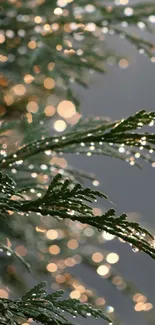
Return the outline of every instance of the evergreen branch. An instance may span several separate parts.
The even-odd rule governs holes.
[[[15,256],[18,260],[19,258],[20,263],[21,261],[22,263],[30,273],[30,264],[26,262],[26,260],[12,249],[10,249],[12,248],[5,245],[1,245],[3,246],[0,246],[0,251],[2,251],[6,252],[6,254],[10,256],[11,254],[14,258]]]
[[[41,4],[36,1],[21,1],[19,8],[17,4],[2,0],[0,9],[1,27],[2,35],[5,34],[5,40],[1,45],[1,58],[0,63],[2,76],[0,102],[7,110],[7,115],[12,114],[13,109],[21,113],[21,107],[25,108],[29,101],[29,97],[32,93],[37,95],[39,99],[39,106],[44,105],[51,91],[43,86],[45,76],[51,78],[51,77],[56,81],[52,91],[56,93],[58,92],[72,100],[77,104],[77,100],[71,88],[71,81],[83,86],[87,87],[89,78],[85,74],[90,74],[90,70],[104,73],[107,60],[111,55],[108,50],[102,47],[102,41],[104,38],[104,33],[109,34],[114,33],[121,35],[138,49],[142,49],[149,57],[153,55],[154,43],[143,40],[143,37],[135,37],[130,31],[127,33],[124,27],[124,23],[129,27],[145,28],[150,33],[152,33],[151,21],[155,14],[155,7],[154,3],[148,3],[132,5],[131,7],[118,5],[110,2],[110,7],[106,4],[93,0],[90,5],[89,1],[73,1],[60,8],[60,14],[56,14],[57,1],[48,2],[47,0]],[[12,91],[16,84],[22,84],[25,88],[25,94],[21,96],[17,94],[13,94],[12,104],[8,103],[6,95]],[[32,81],[31,85],[26,84],[24,79],[26,74],[31,75]],[[63,87],[59,86],[57,82],[58,77],[62,79]],[[54,67],[50,70],[47,65],[52,62]],[[59,43],[61,50],[56,50]],[[40,17],[39,22],[35,17]],[[35,72],[35,66],[39,68]],[[43,93],[44,101],[41,99]],[[117,54],[113,55],[117,58]]]
[[[77,153],[84,152],[92,154],[93,152],[118,157],[122,157],[123,160],[123,155],[121,156],[118,151],[120,146],[126,146],[136,150],[143,148],[149,151],[155,149],[155,134],[153,133],[151,134],[147,132],[139,133],[138,130],[142,128],[142,126],[154,125],[155,116],[155,112],[147,112],[143,110],[130,117],[129,118],[114,122],[99,123],[97,120],[97,126],[95,127],[89,128],[89,121],[83,125],[81,131],[80,126],[78,130],[77,126],[72,128],[72,132],[66,133],[62,136],[58,137],[51,137],[40,140],[35,141],[24,146],[16,152],[4,157],[0,161],[0,167],[5,168],[9,166],[14,163],[15,165],[22,164],[23,160],[46,150],[51,150],[57,152],[62,152],[71,153],[76,151]],[[83,129],[87,125],[86,130]],[[111,145],[113,147],[111,150]]]
[[[127,216],[124,214],[118,217],[115,216],[115,210],[111,209],[101,216],[94,217],[92,207],[91,209],[90,203],[96,202],[97,197],[108,199],[106,195],[98,191],[91,190],[90,188],[84,188],[79,184],[74,185],[67,179],[64,181],[61,174],[54,177],[46,192],[43,197],[33,200],[27,200],[20,198],[17,201],[8,197],[4,198],[5,197],[0,198],[0,208],[3,213],[6,210],[28,213],[33,212],[38,213],[44,216],[47,215],[62,219],[69,219],[73,221],[78,221],[84,224],[88,224],[98,229],[99,231],[104,230],[120,238],[129,243],[138,249],[143,251],[148,254],[153,258],[155,258],[155,250],[153,246],[149,241],[154,240],[151,234],[137,223],[128,221]],[[145,236],[149,238],[149,240],[145,239]],[[18,190],[15,191],[18,195]],[[3,188],[5,186],[3,182]]]
[[[47,283],[43,282],[38,285],[33,288],[33,289],[20,299],[16,300],[12,300],[0,299],[0,314],[1,312],[0,320],[1,324],[8,325],[17,325],[21,324],[21,321],[27,320],[31,318],[35,321],[42,323],[40,324],[49,325],[51,324],[56,325],[72,325],[73,323],[67,320],[66,316],[63,315],[64,311],[69,314],[76,318],[78,315],[86,318],[90,316],[97,318],[101,318],[107,321],[112,324],[110,318],[104,314],[102,310],[92,308],[90,304],[81,304],[79,300],[73,299],[62,299],[63,291],[58,291],[49,295],[46,295],[45,287]]]

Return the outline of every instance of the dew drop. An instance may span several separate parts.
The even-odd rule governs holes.
[[[139,249],[135,247],[133,247],[132,250],[134,253],[139,252]]]
[[[6,254],[7,256],[11,256],[11,252],[8,251]]]

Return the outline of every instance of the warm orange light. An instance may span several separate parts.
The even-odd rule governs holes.
[[[104,305],[105,303],[106,302],[104,298],[100,297],[95,300],[97,306],[98,305]]]
[[[96,263],[98,263],[102,261],[104,257],[103,254],[99,253],[101,252],[97,252],[92,255],[92,260]]]
[[[64,275],[58,275],[56,278],[56,282],[61,284],[62,282],[63,284],[66,280],[66,279]]]
[[[65,261],[65,265],[69,267],[71,267],[75,266],[76,263],[74,258],[69,257],[69,259],[68,257]]]
[[[22,256],[26,256],[27,254],[27,250],[24,246],[20,245],[16,247],[15,251],[18,255]]]
[[[28,43],[28,47],[33,50],[34,49],[37,47],[37,43],[35,41],[31,41]]]
[[[32,123],[33,120],[32,115],[31,113],[27,113],[26,116],[29,124]]]
[[[139,312],[143,310],[144,310],[144,303],[140,302],[136,304],[134,308],[135,310],[135,311]]]
[[[70,297],[73,299],[79,299],[81,294],[80,293],[79,291],[75,290],[70,293]]]
[[[56,255],[60,253],[60,249],[58,245],[51,245],[49,248],[49,252],[54,255]]]
[[[27,105],[27,109],[30,113],[34,113],[38,112],[38,104],[36,102],[32,101],[30,101]]]
[[[0,105],[0,116],[4,116],[6,112],[6,108],[5,107]]]
[[[70,118],[76,113],[76,109],[74,104],[70,101],[65,100],[61,102],[60,102],[57,108],[57,111],[60,116],[64,118]]]
[[[53,273],[57,271],[57,265],[54,263],[49,263],[46,267],[46,268],[48,271],[49,272]]]
[[[5,41],[5,36],[4,35],[0,33],[0,44],[4,43]]]
[[[45,78],[44,81],[44,86],[45,88],[50,90],[54,88],[55,87],[55,83],[54,79],[50,78]]]
[[[0,289],[0,297],[3,298],[8,298],[9,296],[8,292],[6,292],[8,291],[4,289]]]
[[[22,84],[18,84],[13,87],[14,93],[18,96],[22,96],[26,93],[26,89],[24,85]]]
[[[46,237],[49,239],[53,240],[57,238],[58,238],[58,232],[56,230],[52,229],[48,230],[46,233]]]
[[[56,110],[54,106],[50,105],[46,106],[46,108],[44,110],[45,115],[48,116],[53,116],[55,114]]]
[[[37,15],[34,19],[35,23],[40,24],[42,21],[42,17],[38,16]]]
[[[129,66],[129,62],[125,59],[121,59],[119,62],[119,66],[123,69],[127,68]]]
[[[61,51],[62,49],[62,45],[58,44],[56,47],[57,51]]]
[[[55,67],[55,63],[54,62],[50,62],[48,65],[48,69],[49,71],[53,71],[54,67]]]
[[[11,95],[8,94],[4,96],[4,100],[7,105],[10,106],[14,103],[14,97]]]
[[[78,248],[79,245],[76,239],[73,239],[69,240],[67,244],[68,248],[72,249],[73,250],[77,248]]]
[[[32,75],[28,74],[24,76],[24,79],[25,83],[30,84],[33,82],[34,78]]]

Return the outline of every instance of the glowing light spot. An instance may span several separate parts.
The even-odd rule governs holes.
[[[60,253],[60,249],[58,245],[51,245],[49,248],[49,252],[54,255],[58,255]]]
[[[61,120],[57,120],[54,124],[54,129],[59,132],[62,132],[66,129],[67,125],[65,121]]]
[[[106,311],[109,313],[113,313],[114,311],[114,307],[110,306],[107,306]]]
[[[124,14],[127,16],[132,16],[134,11],[133,10],[132,8],[128,7],[124,9]]]
[[[112,240],[116,237],[115,236],[111,234],[104,231],[103,234],[103,238],[106,240]]]
[[[100,184],[98,180],[94,180],[92,183],[93,185],[97,187],[97,186],[101,185]]]
[[[135,158],[140,158],[140,153],[136,153],[135,156]]]
[[[46,106],[46,108],[44,110],[45,115],[48,116],[53,116],[55,114],[56,110],[54,106],[50,105]]]
[[[57,265],[54,263],[49,263],[46,267],[47,271],[53,273],[57,271]]]
[[[54,88],[55,87],[55,83],[54,79],[50,78],[45,78],[44,82],[44,86],[45,88],[50,90]]]
[[[76,239],[72,239],[68,241],[67,246],[69,248],[73,250],[78,248],[79,245],[77,240]]]
[[[105,305],[106,302],[104,298],[100,297],[95,300],[96,305],[101,306],[101,305]]]
[[[63,48],[61,44],[58,44],[56,47],[57,51],[61,51]]]
[[[119,64],[120,68],[125,69],[129,66],[129,62],[125,59],[121,59],[119,62]]]
[[[81,295],[79,291],[77,290],[75,290],[70,293],[70,297],[73,299],[79,299]]]
[[[8,291],[4,289],[0,289],[0,297],[2,298],[6,298],[6,300],[9,296],[8,292],[6,292]]]
[[[133,301],[139,303],[140,302],[145,303],[147,301],[147,297],[143,295],[140,293],[136,293],[133,297]]]
[[[114,264],[118,262],[119,260],[119,255],[115,253],[109,253],[106,258],[107,262],[111,264]]]
[[[75,266],[76,262],[74,258],[69,257],[69,259],[68,257],[65,261],[65,265],[69,267],[71,267]]]
[[[109,272],[109,267],[106,265],[102,265],[97,268],[97,273],[102,276],[104,276],[108,274]]]
[[[143,310],[144,310],[144,303],[142,302],[140,302],[136,304],[134,308],[135,310],[135,311],[139,312]]]
[[[154,306],[150,303],[146,303],[145,305],[144,303],[144,311],[148,311],[152,309],[153,307]]]
[[[92,255],[92,260],[96,263],[98,263],[102,261],[104,257],[103,254],[99,253],[101,252],[97,252]]]
[[[64,275],[59,275],[57,276],[56,277],[56,282],[62,284],[60,283],[64,283],[66,280],[66,279]]]
[[[28,47],[33,50],[34,49],[37,47],[37,43],[35,41],[31,41],[28,43]]]
[[[150,17],[148,18],[151,23],[155,23],[155,15],[150,15],[152,16],[148,16]]]
[[[37,15],[34,19],[35,23],[40,24],[42,21],[42,17],[38,16]]]
[[[0,44],[4,43],[5,41],[5,36],[4,35],[0,33]]]
[[[38,112],[38,104],[36,102],[32,101],[27,104],[27,109],[30,113],[34,113]]]
[[[22,84],[18,84],[14,86],[13,89],[14,93],[18,96],[22,96],[25,95],[26,91],[26,89],[24,85]]]
[[[27,250],[24,246],[20,245],[16,247],[15,251],[18,255],[22,256],[26,256],[27,254]]]
[[[56,230],[52,229],[48,230],[46,233],[46,237],[51,240],[53,240],[57,238],[58,238],[58,232]]]
[[[122,147],[121,147],[117,150],[121,153],[124,153],[125,151],[126,150]]]
[[[85,25],[87,26],[84,28],[86,31],[94,32],[96,29],[96,24],[94,23],[89,23]]]
[[[32,75],[28,74],[27,73],[24,77],[24,79],[25,83],[30,84],[33,82],[34,78]]]
[[[74,104],[70,101],[65,100],[61,102],[60,102],[57,108],[57,111],[60,116],[64,118],[70,118],[76,113],[76,109]]]
[[[26,116],[29,124],[32,123],[33,119],[32,118],[32,114],[31,113],[27,113]],[[33,177],[33,176],[32,175],[32,177]]]
[[[4,96],[4,100],[7,105],[10,106],[14,103],[14,97],[11,95],[8,94]]]
[[[54,10],[54,14],[57,15],[62,15],[63,11],[61,8],[55,8]]]
[[[120,4],[123,5],[127,5],[129,1],[130,0],[120,0]]]

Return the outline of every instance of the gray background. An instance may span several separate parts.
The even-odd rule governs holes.
[[[89,90],[76,89],[81,102],[81,110],[85,116],[91,115],[104,116],[109,116],[114,119],[126,117],[141,109],[150,110],[155,111],[155,63],[150,62],[149,58],[144,55],[139,54],[132,46],[123,41],[118,40],[118,38],[111,37],[109,41],[110,46],[117,49],[118,53],[124,54],[128,56],[130,63],[129,67],[125,70],[121,69],[117,66],[109,67],[106,76],[94,74]],[[98,156],[91,157],[81,156],[76,157],[69,156],[69,162],[76,167],[92,172],[96,173],[97,177],[101,183],[100,189],[106,192],[115,203],[118,211],[125,212],[138,212],[141,216],[141,223],[146,226],[154,232],[155,228],[154,204],[155,198],[154,184],[155,176],[155,169],[145,162],[142,171],[119,160]],[[148,296],[148,300],[155,304],[154,279],[155,263],[152,259],[143,253],[134,254],[129,245],[121,243],[117,241],[112,241],[105,244],[109,249],[119,253],[120,260],[117,264],[117,268],[125,278],[132,281]],[[121,316],[123,325],[144,325],[149,324],[145,317],[146,312],[135,312],[132,304],[127,298],[110,286],[107,281],[103,279],[92,271],[81,267],[75,268],[74,272],[84,280],[90,287],[94,287],[99,295],[107,297],[109,304],[114,306]],[[89,319],[89,323],[93,324],[98,322]],[[150,323],[155,325],[155,319]],[[80,323],[87,324],[88,320]],[[102,320],[99,324],[105,324]]]

